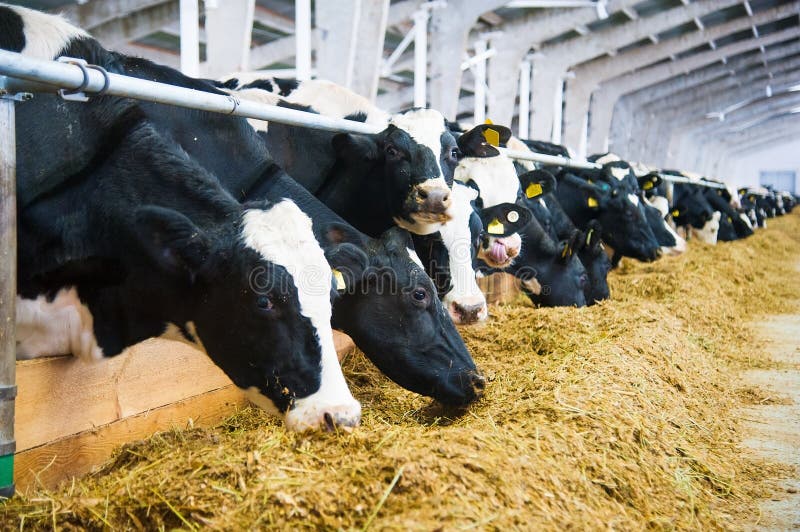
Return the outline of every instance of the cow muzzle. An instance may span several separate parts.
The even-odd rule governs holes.
[[[451,194],[451,190],[445,186],[437,184],[421,184],[414,187],[411,195],[414,205],[414,212],[413,217],[419,221],[432,222],[447,222],[451,217],[448,211],[452,203]]]
[[[330,402],[315,400],[313,395],[307,398],[297,400],[294,407],[286,413],[286,419],[287,429],[300,432],[308,430],[320,429],[330,432],[340,430],[350,431],[359,425],[361,417],[361,404],[351,397],[347,400],[339,402]]]
[[[494,237],[489,237],[487,242],[481,248],[479,254],[479,258],[492,268],[503,269],[509,267],[520,253],[521,249],[521,237],[516,233],[505,237],[500,238]]]
[[[488,316],[488,310],[485,299],[481,301],[467,302],[452,301],[448,307],[448,311],[454,323],[465,325],[474,323],[481,321],[486,320]]]

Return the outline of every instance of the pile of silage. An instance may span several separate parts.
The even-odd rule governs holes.
[[[41,491],[11,500],[0,514],[7,529],[63,527],[133,529],[173,528],[252,529],[550,529],[737,528],[754,510],[756,497],[763,494],[764,479],[777,470],[745,458],[738,447],[741,437],[734,411],[746,393],[736,393],[735,370],[765,363],[761,353],[753,351],[747,321],[761,314],[793,310],[800,295],[796,270],[800,255],[800,215],[777,220],[748,240],[711,247],[692,244],[687,254],[649,264],[627,263],[611,277],[614,300],[586,309],[535,309],[525,304],[496,306],[487,325],[461,329],[473,355],[489,379],[485,398],[461,415],[441,409],[387,381],[358,353],[345,360],[345,373],[364,409],[363,425],[352,433],[296,435],[259,411],[248,408],[215,429],[176,430],[125,446],[111,463],[97,473],[53,492]]]

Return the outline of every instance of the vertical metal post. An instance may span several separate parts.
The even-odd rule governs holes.
[[[486,58],[480,58],[475,65],[474,71],[474,111],[473,122],[476,124],[481,124],[485,122],[486,100]],[[474,49],[476,58],[485,54],[487,47],[487,41],[480,39],[474,43]]]
[[[199,76],[199,8],[198,4],[199,0],[180,0],[179,8],[180,10],[180,63],[181,71],[188,76],[195,77]]]
[[[15,375],[16,355],[15,319],[17,251],[16,178],[16,160],[15,115],[14,100],[4,97],[0,88],[0,497],[10,497],[14,494],[13,471],[15,446],[14,433],[14,399],[16,395]]]
[[[563,102],[564,84],[563,80],[561,80],[552,103],[553,107],[553,118],[551,142],[559,144],[561,142],[562,130],[563,111],[562,106]]]
[[[311,78],[311,9],[310,0],[295,0],[295,28],[296,56],[295,62],[296,76],[297,80],[306,80]]]
[[[522,139],[528,139],[530,135],[529,126],[530,102],[531,63],[527,58],[520,63],[519,98],[518,129],[518,137]]]
[[[426,89],[427,77],[427,33],[429,14],[427,9],[421,9],[413,14],[414,25],[414,107],[426,107],[427,103]]]

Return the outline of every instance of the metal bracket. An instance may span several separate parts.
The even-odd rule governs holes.
[[[97,96],[104,94],[110,86],[110,79],[107,71],[102,66],[88,64],[85,60],[78,58],[73,58],[62,56],[57,59],[58,62],[76,66],[81,69],[83,76],[83,80],[80,86],[74,89],[60,89],[59,94],[61,98],[67,101],[85,102],[89,101],[89,97],[83,92],[90,82],[89,69],[99,71],[104,77],[104,87],[94,95]]]
[[[7,84],[8,76],[0,76],[0,99],[6,100],[21,101],[19,102],[31,100],[33,97],[33,93],[25,92],[13,93],[7,90]]]

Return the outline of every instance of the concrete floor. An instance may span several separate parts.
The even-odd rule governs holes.
[[[795,475],[778,483],[772,496],[761,504],[762,516],[754,516],[750,529],[775,531],[800,530],[800,315],[783,315],[771,317],[756,324],[759,340],[755,345],[755,349],[764,349],[779,365],[780,369],[746,371],[742,376],[744,384],[768,390],[771,396],[786,404],[769,404],[746,407],[741,413],[748,435],[743,444],[758,457],[791,465],[796,468]]]

